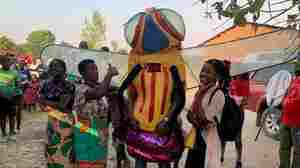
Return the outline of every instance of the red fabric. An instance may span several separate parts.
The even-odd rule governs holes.
[[[22,54],[24,55],[19,55],[17,59],[19,59],[17,60],[25,64],[32,64],[33,62],[32,56],[30,55]]]
[[[240,78],[236,78],[238,79],[234,79],[231,81],[230,88],[230,94],[234,96],[246,97],[250,95],[250,84],[249,80]]]
[[[25,90],[24,99],[24,103],[27,105],[32,105],[37,103],[38,102],[39,94],[39,82],[37,81],[32,81],[29,85],[29,87]]]
[[[292,127],[300,127],[300,77],[296,77],[298,78],[295,78],[290,87],[288,94],[285,98],[283,102],[283,109],[282,122],[286,125]]]
[[[200,90],[198,90],[194,97],[193,102],[191,107],[191,111],[194,113],[203,113],[201,114],[205,115],[205,113],[203,109],[201,104],[204,96],[205,94],[208,90],[207,88],[206,90],[204,90],[201,94]]]
[[[157,20],[162,28],[171,35],[171,36],[180,41],[183,41],[184,40],[184,36],[177,32],[176,29],[172,28],[165,19],[160,13],[159,11],[154,11],[154,16]]]

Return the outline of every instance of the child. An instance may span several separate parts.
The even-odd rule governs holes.
[[[36,75],[33,75],[32,80],[29,84],[25,91],[24,98],[24,102],[26,106],[28,111],[31,112],[36,109],[36,103],[38,102],[39,90],[39,82]]]
[[[196,141],[191,150],[189,151],[185,167],[188,168],[200,167],[211,168],[221,168],[221,163],[220,159],[221,157],[221,143],[217,128],[217,124],[214,119],[216,117],[220,120],[225,102],[225,98],[224,93],[219,89],[222,89],[224,82],[226,78],[226,72],[224,64],[222,61],[212,59],[208,61],[204,64],[199,76],[201,84],[194,98],[193,104],[191,109],[188,113],[187,117],[189,122],[192,123],[193,127],[196,128]]]
[[[2,135],[4,141],[11,140],[15,140],[14,134],[15,135],[16,134],[15,129],[15,125],[16,107],[18,103],[17,97],[19,97],[22,95],[22,91],[19,87],[19,78],[17,72],[10,70],[11,61],[10,60],[8,56],[4,56],[1,62],[2,66],[2,68],[0,71],[0,104],[1,108],[0,119],[0,123],[1,127]],[[9,119],[9,136],[7,140],[6,126],[7,116]]]

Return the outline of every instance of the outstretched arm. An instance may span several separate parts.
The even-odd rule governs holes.
[[[130,72],[125,80],[124,80],[119,89],[118,92],[119,108],[122,109],[127,105],[129,107],[128,112],[128,114],[122,114],[122,116],[124,116],[128,115],[129,119],[133,121],[133,116],[132,111],[133,103],[132,101],[134,100],[130,99],[128,101],[130,102],[126,104],[124,101],[124,94],[125,90],[129,87],[130,90],[132,90],[132,88],[130,88],[130,86],[134,80],[138,75],[141,70],[142,70],[142,66],[138,64],[136,65],[135,65],[131,72]],[[123,112],[123,110],[120,111]],[[131,96],[133,96],[132,94]]]

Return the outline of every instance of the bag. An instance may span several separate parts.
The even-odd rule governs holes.
[[[205,167],[206,153],[207,147],[206,143],[201,134],[201,129],[198,129],[194,131],[195,133],[195,143],[193,147],[194,148],[189,149],[188,152],[186,161],[185,166],[185,168],[199,168]]]
[[[217,117],[214,117],[215,122],[216,120],[218,131],[220,138],[223,142],[228,141],[235,141],[237,137],[243,126],[244,119],[242,110],[241,109],[237,104],[233,98],[229,96],[229,94],[222,91],[224,94],[225,98],[225,102],[220,122],[218,121]],[[210,103],[217,90],[222,90],[218,88],[212,94],[210,98],[209,103]]]
[[[300,110],[299,112],[300,106],[300,77],[297,77],[291,84],[288,93],[283,102],[283,111],[282,122],[286,125],[290,127],[299,127],[300,125]]]
[[[88,120],[79,119],[78,116],[75,116],[75,125],[73,128],[73,138],[74,144],[73,142],[74,153],[76,161],[95,162],[100,160],[107,159],[106,158],[108,151],[106,145],[98,142],[101,142],[103,138],[98,135],[97,129],[100,128],[106,127],[106,123],[101,125],[100,126],[101,123],[95,118]]]
[[[178,159],[181,155],[184,149],[183,137],[181,133],[178,132],[174,131],[169,135],[165,136],[159,135],[153,132],[148,132],[138,129],[129,129],[127,135],[127,148],[129,155],[135,158],[138,158],[148,162],[172,162]]]

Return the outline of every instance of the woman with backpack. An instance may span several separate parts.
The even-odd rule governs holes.
[[[243,127],[244,119],[244,110],[247,103],[250,92],[249,73],[245,73],[238,76],[234,77],[234,79],[230,81],[230,96],[234,99],[236,103],[239,107],[241,111],[241,113],[242,125]],[[234,139],[237,156],[235,168],[241,168],[242,166],[242,155],[243,149],[242,140],[242,126],[241,128],[235,140]],[[222,148],[221,163],[225,162],[224,161],[224,156],[226,148],[226,141],[222,141]]]
[[[199,76],[200,78],[201,85],[194,98],[193,103],[191,109],[188,113],[187,117],[189,121],[193,126],[196,130],[196,137],[195,142],[192,148],[188,151],[188,156],[185,167],[188,168],[220,168],[221,166],[220,157],[221,159],[221,144],[220,137],[218,133],[217,125],[220,120],[225,102],[225,98],[224,94],[222,90],[226,84],[226,77],[229,77],[226,70],[224,63],[219,60],[213,59],[207,61],[203,66]]]

